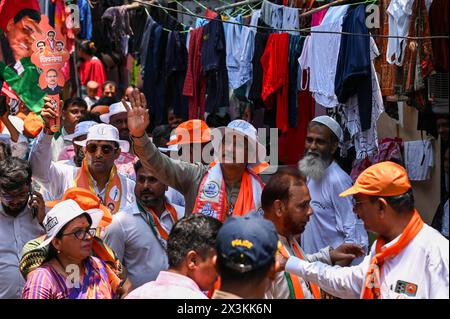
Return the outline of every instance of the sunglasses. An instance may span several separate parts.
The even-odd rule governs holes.
[[[96,144],[88,144],[87,146],[86,144],[86,149],[89,153],[93,154],[96,153],[97,149],[100,147],[101,150],[103,154],[110,154],[114,151],[118,149],[117,147],[113,147],[110,145],[105,144],[100,146]]]

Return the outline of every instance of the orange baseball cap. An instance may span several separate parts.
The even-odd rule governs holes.
[[[80,187],[74,187],[66,190],[61,200],[49,201],[45,203],[47,207],[52,208],[57,204],[68,199],[74,200],[83,210],[98,209],[103,210],[103,216],[98,226],[101,227],[105,227],[112,222],[112,215],[110,209],[102,204],[99,198],[94,194],[88,190]]]
[[[397,196],[406,193],[411,187],[411,185],[405,168],[393,162],[387,161],[372,165],[361,173],[358,177],[354,185],[339,195],[341,197],[357,194],[357,193],[373,196]]]
[[[176,139],[168,142],[167,145],[202,143],[206,143],[211,141],[211,131],[207,124],[203,121],[198,119],[189,120],[184,122],[177,126],[175,130]]]

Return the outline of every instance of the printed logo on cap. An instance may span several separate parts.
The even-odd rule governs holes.
[[[50,217],[45,225],[44,224],[47,233],[51,231],[50,230],[54,228],[58,223],[58,221],[57,217]]]
[[[105,127],[98,127],[97,131],[99,135],[107,135],[107,132]]]
[[[234,239],[231,243],[232,246],[235,247],[244,247],[248,249],[251,249],[253,247],[253,243],[251,241],[247,240],[238,239]]]
[[[238,121],[234,123],[231,123],[230,128],[240,128],[244,130],[248,130],[246,129],[250,128],[250,124],[244,121]]]

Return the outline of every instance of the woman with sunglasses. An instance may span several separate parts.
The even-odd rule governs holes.
[[[68,199],[57,204],[46,215],[43,224],[47,232],[46,238],[39,247],[48,247],[49,251],[46,261],[39,267],[29,274],[22,295],[22,299],[112,299],[114,296],[108,269],[104,262],[95,257],[91,256],[93,237],[96,232],[96,228],[102,217],[102,211],[95,209],[84,212],[74,200]]]

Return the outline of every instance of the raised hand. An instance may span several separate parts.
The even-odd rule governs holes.
[[[140,93],[138,89],[134,89],[128,97],[130,101],[131,107],[129,107],[125,100],[121,99],[127,111],[128,127],[131,135],[136,138],[142,137],[145,133],[146,129],[150,123],[150,120],[147,108],[147,103],[144,94]]]

